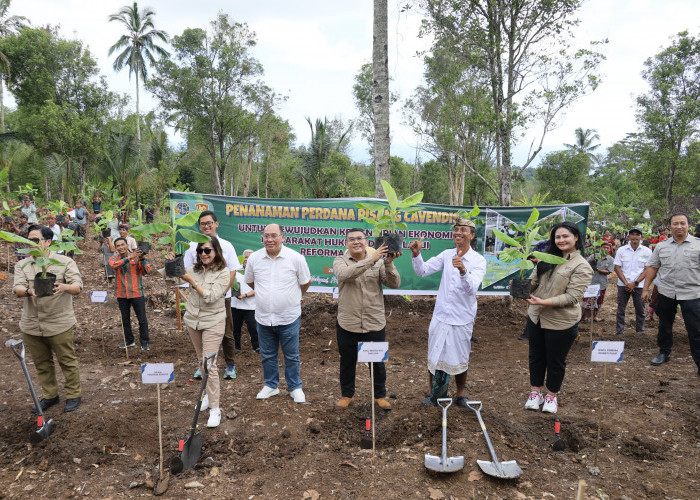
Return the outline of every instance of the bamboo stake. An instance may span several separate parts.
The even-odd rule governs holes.
[[[375,432],[376,425],[375,424],[376,420],[375,419],[375,403],[374,398],[375,400],[374,385],[374,375],[373,364],[375,363],[370,363],[371,383],[371,406],[372,412],[371,410],[372,424],[372,452],[374,457],[375,451],[375,441],[376,437]]]
[[[163,481],[163,453],[162,434],[161,411],[161,397],[160,384],[156,384],[157,386],[157,397],[158,419],[158,424],[159,446],[160,455],[159,459],[159,463],[160,481]]]
[[[607,380],[607,363],[605,363],[604,368],[604,378],[602,391],[601,395],[600,414],[599,412],[597,435],[596,442],[596,446],[594,456],[594,462],[593,466],[597,467],[598,452],[602,421],[603,417],[603,410],[605,389]]]
[[[182,331],[182,322],[180,306],[181,300],[180,295],[180,291],[179,287],[175,286],[176,306],[176,313],[177,319],[178,331]]]

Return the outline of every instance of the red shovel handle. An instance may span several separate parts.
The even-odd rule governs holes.
[[[560,433],[560,429],[561,425],[559,419],[555,420],[555,434],[559,434]]]
[[[41,415],[37,417],[37,425],[38,427],[42,427],[43,425],[43,415],[42,417]]]
[[[185,440],[180,438],[178,446],[178,451],[181,452],[182,452],[184,448],[184,444]]]
[[[370,431],[371,429],[371,418],[367,417],[369,418],[366,418],[366,423],[365,425],[366,431]]]

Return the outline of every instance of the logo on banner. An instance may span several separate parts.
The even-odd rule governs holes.
[[[199,202],[195,204],[195,211],[205,211],[210,209],[210,207],[208,203]]]
[[[187,202],[181,201],[176,203],[175,208],[175,212],[177,215],[181,215],[183,216],[189,214],[191,209],[190,210],[190,206]]]

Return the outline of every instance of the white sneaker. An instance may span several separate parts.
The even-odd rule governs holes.
[[[305,395],[302,389],[300,388],[299,388],[294,390],[289,393],[295,403],[305,403],[306,401]]]
[[[209,418],[207,423],[207,427],[212,428],[218,427],[220,425],[221,417],[221,408],[211,408]]]
[[[557,413],[558,407],[557,397],[547,394],[544,398],[544,404],[542,408],[542,412],[547,413],[553,413],[551,414]]]
[[[531,391],[528,399],[525,404],[525,409],[537,411],[544,401],[544,399],[541,393],[537,391]]]
[[[209,407],[209,400],[208,395],[205,394],[202,400],[200,411],[204,411],[208,409]],[[196,404],[195,407],[196,409]]]
[[[263,399],[268,399],[268,398],[276,395],[280,393],[278,388],[272,388],[268,386],[265,385],[261,391],[257,394],[256,399],[262,400]]]

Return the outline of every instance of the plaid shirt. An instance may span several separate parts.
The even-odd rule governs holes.
[[[149,273],[151,269],[150,265],[133,257],[130,253],[129,257],[123,258],[117,254],[117,255],[110,257],[109,262],[110,266],[116,271],[116,294],[117,298],[135,298],[144,296],[142,278],[143,275]]]

